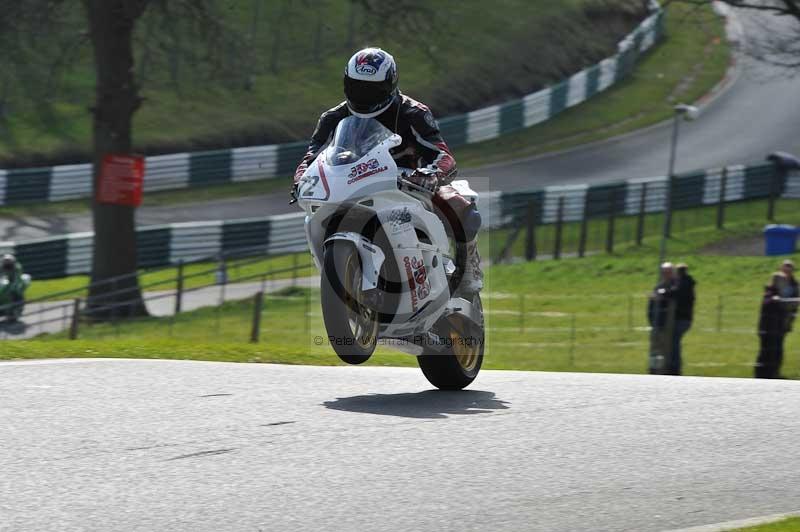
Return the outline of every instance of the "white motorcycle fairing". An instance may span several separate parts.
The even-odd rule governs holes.
[[[372,290],[378,287],[382,266],[393,266],[400,279],[400,291],[395,311],[381,316],[379,334],[383,338],[406,338],[427,333],[440,318],[449,313],[460,312],[475,323],[482,318],[475,315],[469,302],[451,297],[448,276],[455,268],[450,252],[450,242],[441,220],[432,211],[430,198],[423,194],[398,190],[399,170],[389,150],[401,143],[401,138],[385,129],[377,121],[369,120],[373,125],[364,126],[365,120],[349,117],[341,122],[330,144],[308,168],[298,184],[297,200],[306,213],[305,228],[310,249],[317,267],[321,270],[325,248],[336,240],[353,242],[361,260],[363,290]],[[342,139],[347,136],[346,128],[366,127],[361,136],[378,135],[361,150]],[[367,220],[378,221],[388,242],[383,249],[362,232]],[[366,221],[362,223],[348,223],[349,219]]]

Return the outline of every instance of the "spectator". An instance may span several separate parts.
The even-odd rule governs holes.
[[[675,318],[672,339],[671,355],[667,367],[669,375],[680,375],[682,368],[682,354],[681,343],[683,335],[690,329],[692,324],[695,299],[695,280],[688,272],[688,267],[684,262],[676,266],[677,275],[675,279],[674,297],[675,301]]]
[[[779,281],[778,286],[780,291],[779,296],[785,300],[796,300],[783,302],[787,311],[785,329],[787,333],[792,331],[794,321],[800,305],[797,300],[800,296],[800,288],[794,275],[795,265],[791,260],[785,260],[782,264],[780,272],[783,276],[783,279]]]
[[[783,341],[785,337],[788,311],[784,303],[780,301],[780,285],[785,277],[780,274],[775,274],[770,285],[765,288],[765,293],[762,301],[758,329],[760,348],[753,374],[757,378],[780,378],[780,369],[783,357]]]
[[[661,265],[661,278],[651,294],[648,303],[648,320],[651,327],[650,346],[650,372],[656,374],[673,374],[674,363],[672,357],[673,333],[675,329],[675,295],[676,291],[674,265],[668,261]]]

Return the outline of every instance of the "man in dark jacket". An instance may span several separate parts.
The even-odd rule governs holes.
[[[760,348],[754,370],[754,378],[780,378],[780,369],[783,357],[783,342],[786,332],[788,309],[779,296],[780,290],[774,276],[773,281],[766,289],[762,299],[758,330]]]
[[[461,196],[450,184],[456,174],[456,162],[440,131],[438,123],[427,106],[399,92],[397,67],[391,54],[379,48],[366,48],[353,55],[345,68],[344,79],[345,101],[322,114],[305,155],[296,170],[294,180],[295,187],[308,167],[329,142],[339,122],[349,116],[374,119],[402,138],[402,143],[390,151],[398,167],[413,170],[407,179],[433,193],[433,202],[438,212],[450,226],[456,239],[466,244],[467,256],[462,283],[457,292],[468,299],[483,288],[483,279],[477,245],[477,234],[481,224],[481,218],[474,203]]]
[[[676,286],[674,267],[671,262],[666,262],[661,265],[661,278],[651,294],[648,303],[648,320],[651,327],[650,342],[650,374],[673,374],[672,348],[673,344],[673,333],[675,329],[675,310],[676,302],[675,298]]]
[[[695,301],[695,288],[696,282],[688,272],[688,267],[685,263],[677,264],[676,270],[677,274],[674,291],[675,305],[675,319],[672,337],[672,347],[670,361],[668,365],[669,374],[680,375],[682,368],[682,337],[691,327],[693,319],[693,312]]]

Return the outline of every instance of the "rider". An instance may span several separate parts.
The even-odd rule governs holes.
[[[13,254],[4,254],[0,260],[0,272],[7,277],[10,282],[13,282],[21,278],[22,273],[22,267]]]
[[[12,302],[22,301],[25,285],[22,279],[23,273],[22,266],[13,254],[4,254],[0,259],[0,275],[6,276],[10,284],[11,290],[11,298]]]
[[[467,261],[463,279],[456,293],[468,298],[482,289],[483,280],[476,238],[482,221],[475,204],[463,197],[450,185],[457,172],[456,163],[450,150],[441,135],[438,124],[428,107],[398,91],[398,76],[396,64],[392,55],[379,48],[366,48],[354,54],[347,63],[344,75],[344,92],[346,100],[321,115],[307,151],[295,173],[294,184],[302,177],[308,166],[330,141],[338,123],[350,115],[365,118],[374,118],[391,131],[402,136],[402,143],[391,151],[398,167],[415,169],[408,179],[434,193],[433,202],[440,216],[446,219],[456,239],[467,244]]]

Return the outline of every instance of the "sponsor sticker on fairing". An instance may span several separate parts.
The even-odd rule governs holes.
[[[388,170],[388,166],[381,166],[377,159],[373,158],[363,163],[360,163],[352,167],[348,177],[347,185],[349,185],[368,177]]]
[[[412,228],[411,224],[412,216],[408,208],[404,207],[405,208],[392,210],[388,217],[387,222],[390,228],[390,232],[394,235],[408,231]]]
[[[411,257],[405,256],[404,263],[411,295],[412,303],[412,311],[418,310],[419,302],[427,298],[430,294],[431,287],[429,279],[427,277],[427,271],[423,262],[415,257]]]

